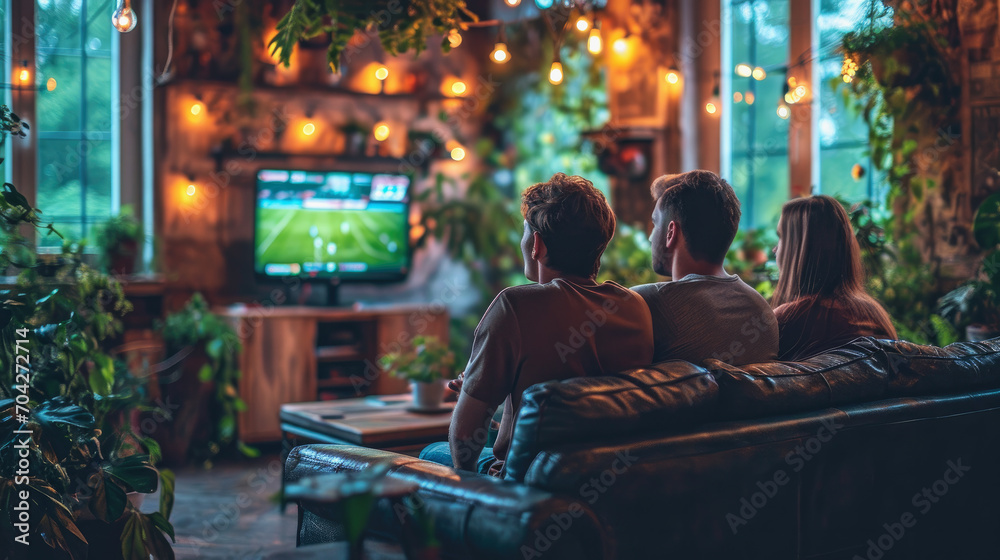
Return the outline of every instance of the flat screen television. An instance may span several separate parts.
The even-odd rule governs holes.
[[[257,275],[264,278],[297,277],[303,279],[328,280],[334,284],[344,281],[391,281],[405,279],[411,265],[409,241],[409,190],[412,177],[403,174],[344,171],[319,171],[264,169],[258,171],[256,180],[255,247],[254,267]]]

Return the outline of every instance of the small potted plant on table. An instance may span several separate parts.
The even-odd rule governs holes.
[[[139,243],[142,237],[142,226],[135,217],[131,206],[123,206],[119,214],[108,219],[96,228],[96,245],[100,250],[103,267],[109,272],[118,275],[127,275],[135,272],[135,263],[139,248]]]
[[[421,412],[435,412],[440,410],[445,387],[444,380],[452,378],[454,364],[454,353],[435,336],[418,336],[413,338],[410,348],[385,355],[380,361],[380,365],[395,376],[411,381],[413,396],[413,410]]]

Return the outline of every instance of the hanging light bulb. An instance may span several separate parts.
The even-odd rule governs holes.
[[[46,83],[46,87],[47,91],[51,91],[50,92],[55,90],[57,86],[57,82],[55,78],[54,77],[50,77],[47,81]]]
[[[449,44],[450,48],[456,48],[461,45],[462,41],[462,36],[458,29],[452,29],[449,33],[447,37]]]
[[[186,194],[190,197],[195,195],[197,191],[195,184],[191,183],[187,186],[186,190]]]
[[[733,94],[734,103],[739,103],[743,101],[743,94],[738,91]]]
[[[717,70],[714,74],[714,82],[712,96],[705,106],[705,109],[708,114],[713,115],[717,114],[721,105],[720,98],[719,72]]]
[[[121,0],[112,16],[112,24],[119,32],[124,33],[132,31],[137,24],[137,16],[131,6],[131,0]]]
[[[784,119],[788,119],[790,115],[790,110],[787,104],[783,100],[779,102],[776,113],[779,118]]]
[[[588,38],[587,45],[588,51],[593,55],[599,55],[602,50],[602,42],[600,30],[600,22],[595,17],[594,25],[590,31]]]
[[[739,63],[735,68],[736,74],[742,77],[751,77],[753,70],[749,64],[743,63]]]
[[[452,94],[459,96],[463,95],[467,90],[467,86],[462,80],[457,80],[453,82],[450,89]]]
[[[27,61],[23,61],[22,66],[18,73],[18,79],[22,85],[26,85],[30,81],[31,74],[28,68]]]
[[[749,105],[753,105],[753,104],[755,100],[755,96],[753,92],[749,91],[747,91],[744,96],[745,102]]]
[[[492,51],[490,56],[493,61],[499,64],[504,64],[509,61],[510,57],[508,50],[507,52],[506,43],[496,43],[493,51]]]
[[[510,7],[515,7],[519,5],[520,4],[520,0],[505,0],[505,3]]]
[[[619,55],[623,55],[627,53],[629,44],[628,45],[629,34],[628,34],[615,40],[612,45],[612,48],[615,53]]]
[[[590,27],[590,23],[588,19],[584,16],[580,16],[577,20],[575,25],[578,31],[583,32],[587,31]]]
[[[381,65],[376,68],[375,72],[375,76],[378,80],[383,81],[388,77],[388,70],[386,66]]]
[[[564,77],[562,63],[557,59],[552,62],[549,73],[549,80],[553,85],[557,85],[562,83]]]
[[[668,70],[665,77],[666,81],[671,84],[676,84],[679,80],[679,72],[676,67],[671,66]]]
[[[498,64],[506,64],[510,59],[510,54],[507,49],[506,42],[505,27],[503,23],[501,22],[498,34],[498,39],[490,56],[491,60]]]
[[[376,140],[380,142],[385,140],[389,137],[390,133],[390,128],[387,123],[383,122],[378,122],[375,126],[373,130],[373,135]]]
[[[763,81],[766,77],[766,72],[763,68],[758,66],[753,69],[751,74],[754,79],[758,81]]]

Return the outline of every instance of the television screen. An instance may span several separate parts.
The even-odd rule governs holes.
[[[266,169],[258,171],[255,229],[255,269],[258,274],[271,277],[296,276],[307,278],[329,278],[375,280],[403,279],[410,266],[408,211],[410,177],[402,174],[346,172],[339,171],[325,172]]]

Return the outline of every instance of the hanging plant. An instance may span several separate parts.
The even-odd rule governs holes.
[[[418,54],[425,48],[430,37],[436,35],[444,36],[440,46],[444,53],[451,49],[448,35],[452,29],[462,29],[468,21],[478,21],[478,17],[467,8],[464,0],[381,0],[373,2],[354,0],[341,1],[327,0],[296,0],[286,15],[277,23],[277,33],[268,45],[270,52],[277,55],[281,63],[288,67],[294,46],[300,41],[307,41],[326,35],[330,41],[327,51],[327,58],[334,71],[339,71],[341,55],[349,48],[349,43],[357,31],[377,31],[383,48],[392,56],[413,50]]]

